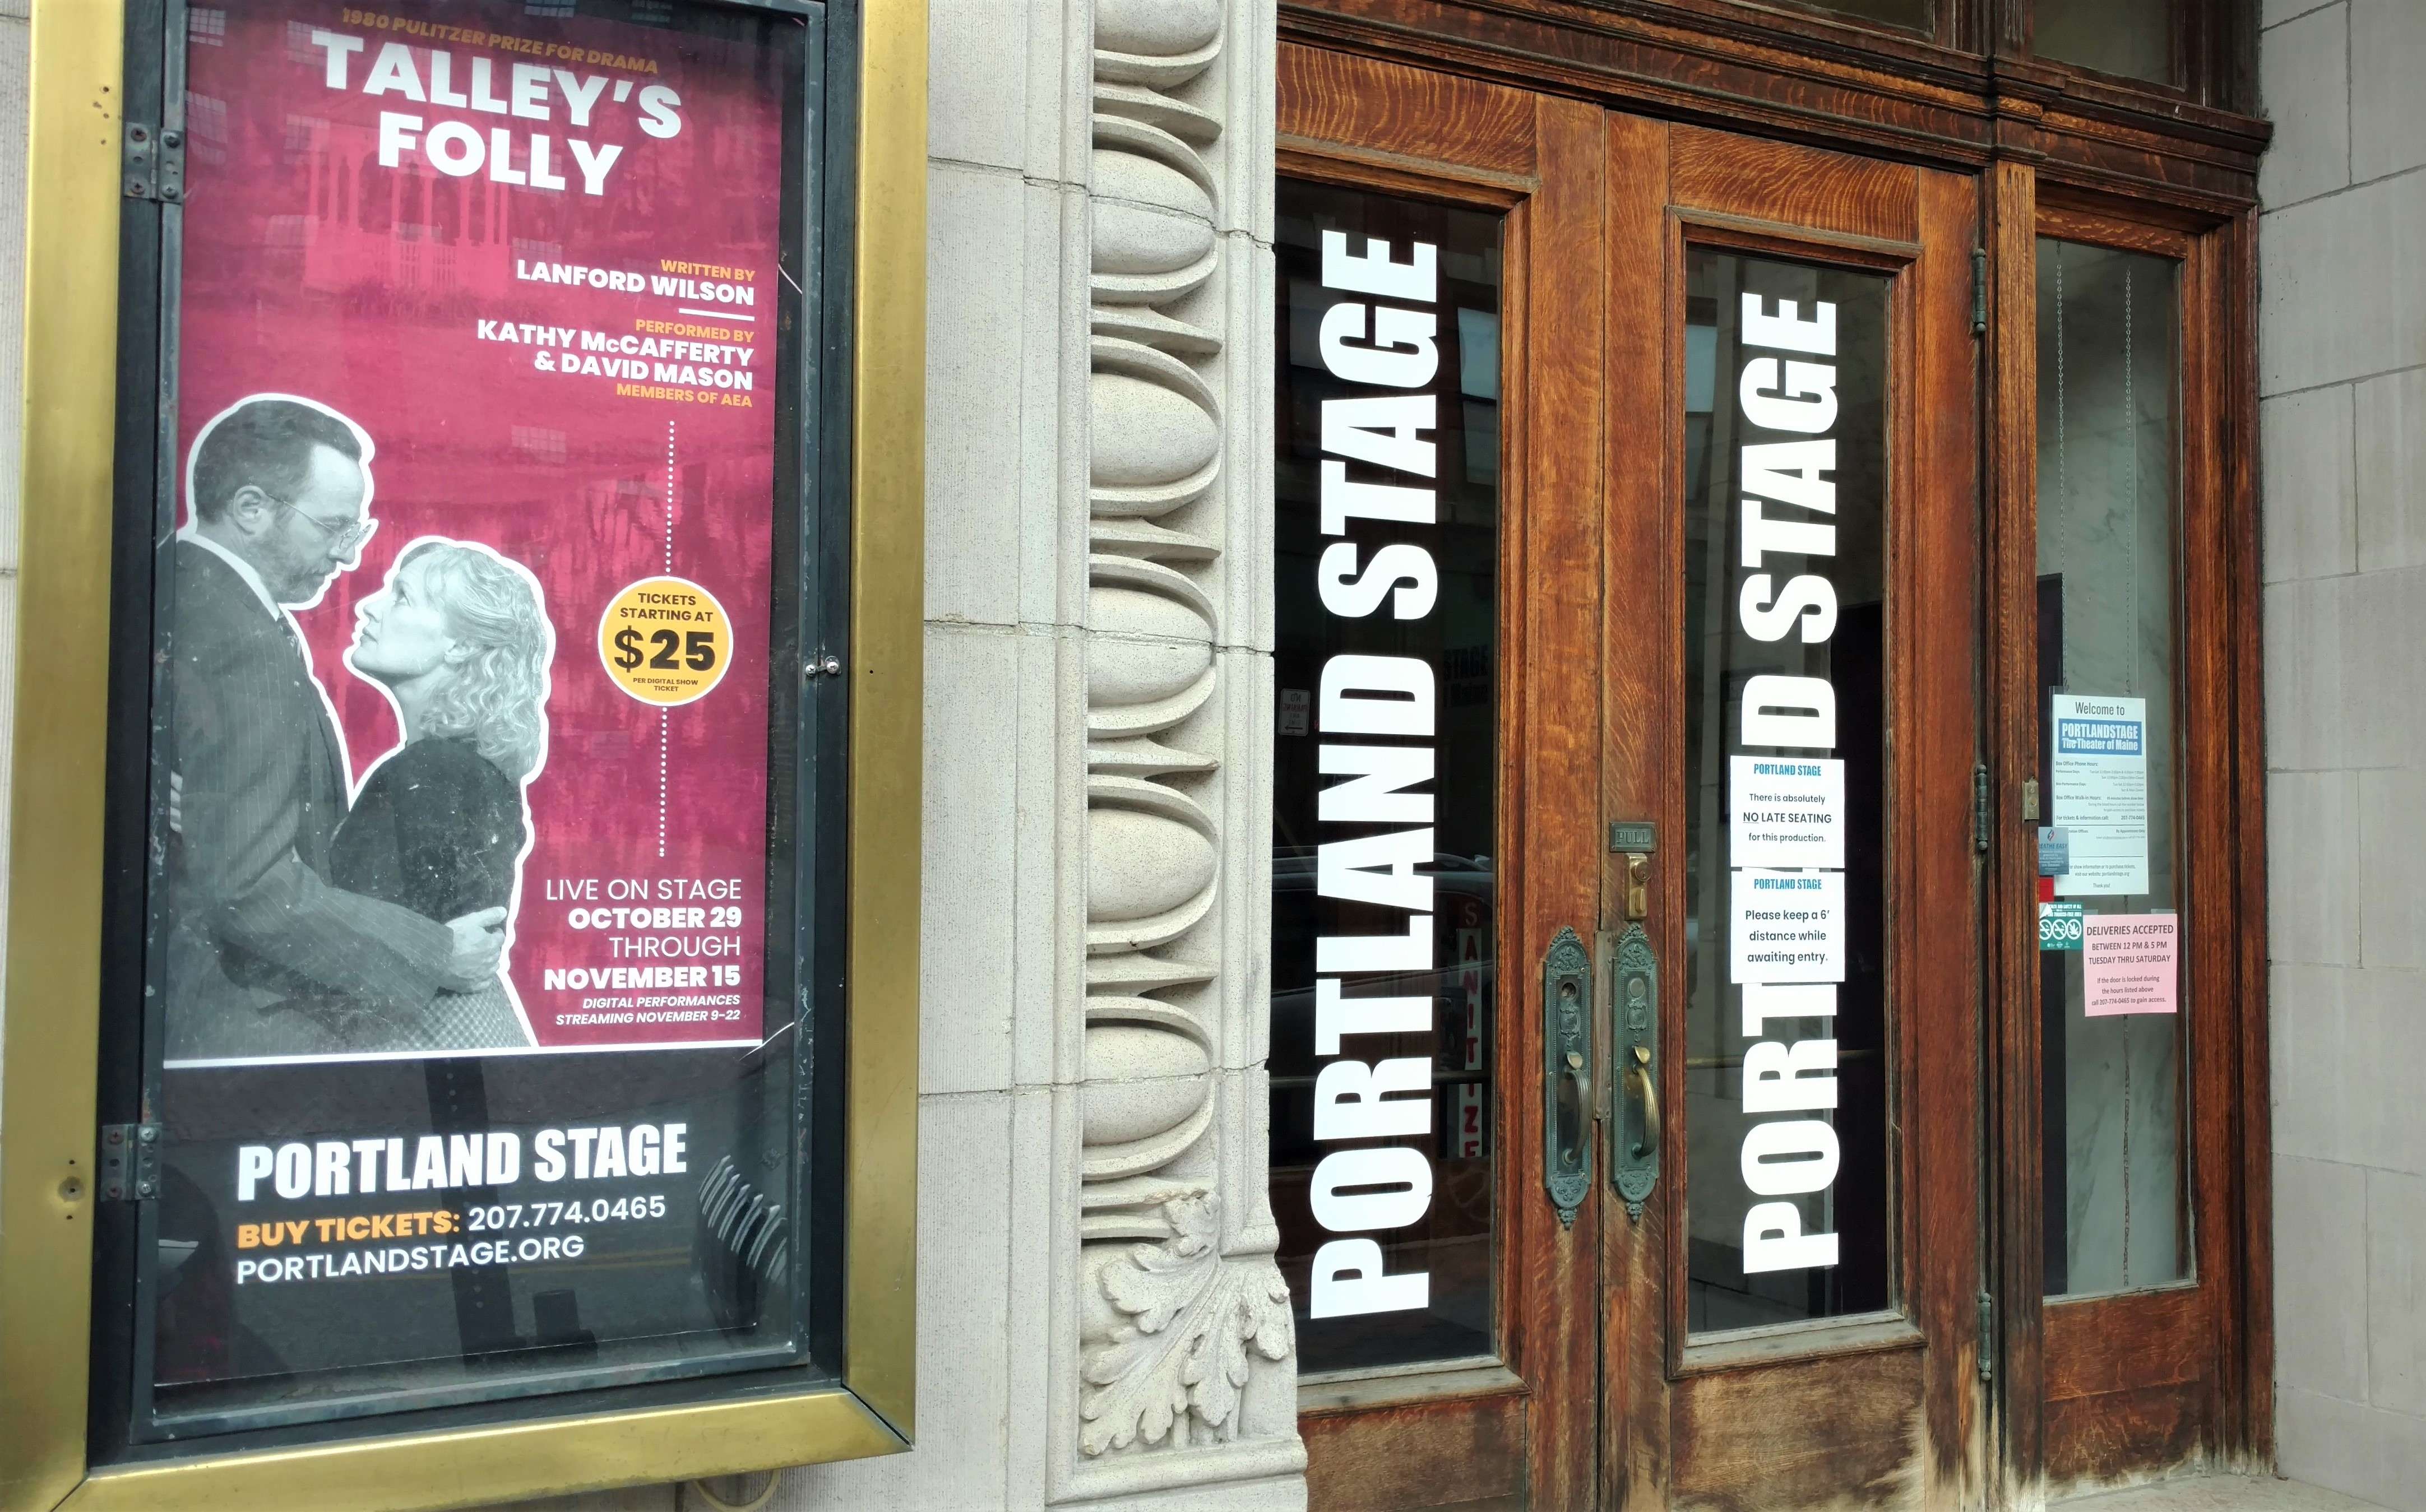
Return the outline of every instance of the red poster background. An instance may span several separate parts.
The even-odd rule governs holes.
[[[180,475],[203,425],[246,395],[277,392],[331,406],[369,432],[376,534],[318,603],[295,615],[337,715],[356,782],[400,737],[387,700],[343,665],[360,600],[378,590],[401,550],[425,535],[484,543],[536,575],[555,634],[545,764],[526,790],[533,826],[507,955],[508,976],[542,1047],[754,1041],[761,1032],[768,773],[768,675],[784,98],[796,49],[594,20],[536,16],[522,2],[377,8],[310,3],[193,12],[181,329]],[[624,694],[606,674],[596,640],[602,610],[629,583],[668,571],[705,587],[725,608],[736,640],[725,677],[699,701],[663,710]],[[670,322],[685,339],[753,346],[747,408],[713,389],[642,380],[658,396],[619,395],[617,378],[542,370],[533,358],[553,348],[480,338],[482,320],[624,334]],[[736,882],[743,913],[739,929],[572,930],[561,882],[594,877],[600,904],[660,901],[661,883]],[[719,265],[754,295],[749,320],[679,314],[701,298],[527,281],[517,267],[550,263],[659,276],[668,263]],[[435,171],[425,137],[450,120],[506,138],[508,173],[527,176],[534,136],[544,135],[563,190]],[[546,989],[547,969],[738,963],[738,987]],[[514,65],[544,67],[543,120],[411,98],[432,86],[432,52],[447,54],[447,88],[469,97],[473,59],[486,59],[492,96],[508,100]],[[703,994],[726,1005],[697,1021],[558,1023],[558,1014]],[[611,941],[639,934],[739,941],[734,955],[619,959]],[[623,149],[592,197],[568,150],[574,138]],[[642,89],[671,88],[681,129],[669,139],[643,131]],[[391,168],[379,163],[382,111],[419,117],[414,141]],[[390,43],[407,48],[415,84],[363,92]],[[555,71],[610,81],[577,127]],[[315,28],[363,40],[337,89]],[[639,883],[645,900],[609,898],[610,886]]]

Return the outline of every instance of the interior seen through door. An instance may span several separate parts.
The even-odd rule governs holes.
[[[2044,799],[2039,861],[2046,1286],[2049,1295],[2079,1295],[2159,1285],[2187,1277],[2191,1252],[2181,1086],[2185,1040],[2176,834],[2175,716],[2179,346],[2176,264],[2146,254],[2045,238],[2038,241],[2038,652],[2042,722],[2039,780]]]
[[[1687,959],[1685,963],[1688,1327],[1695,1335],[1880,1311],[1891,1305],[1888,989],[1883,911],[1888,816],[1885,811],[1888,278],[1695,247],[1689,250],[1685,379]]]
[[[1270,1191],[1305,1374],[1486,1356],[1494,1350],[1496,887],[1500,220],[1495,215],[1286,179],[1279,184],[1276,260],[1281,292],[1277,377]]]

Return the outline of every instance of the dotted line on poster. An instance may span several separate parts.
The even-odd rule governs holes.
[[[671,576],[673,570],[673,530],[675,505],[675,422],[670,418],[668,424],[663,542],[666,574]],[[660,710],[659,796],[657,832],[657,857],[665,859],[669,780],[669,760],[671,707]]]

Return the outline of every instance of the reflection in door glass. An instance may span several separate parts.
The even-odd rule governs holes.
[[[1887,982],[1884,946],[1887,335],[1888,279],[1698,249],[1689,252],[1685,394],[1687,917],[1685,1106],[1690,1328],[1700,1334],[1882,1310],[1890,1305]]]
[[[2189,1274],[2181,1090],[2184,1027],[2179,963],[2175,743],[2177,395],[2176,265],[2153,256],[2045,239],[2038,241],[2037,648],[2042,717],[2039,781],[2046,799],[2039,868],[2045,1262],[2049,1295],[2083,1295],[2160,1284]],[[2116,951],[2107,931],[2125,928],[2171,949]],[[2110,960],[2124,957],[2145,982],[2112,986]],[[2094,994],[2087,965],[2101,973]]]
[[[2175,83],[2174,40],[2178,25],[2175,0],[2035,0],[2033,10],[2033,51],[2040,56],[2108,73],[2162,84]]]
[[[1494,1347],[1496,806],[1500,245],[1496,216],[1284,179],[1278,191],[1276,482],[1270,1194],[1306,1373],[1486,1356]]]
[[[1836,14],[1924,32],[1930,30],[1933,23],[1933,7],[1931,0],[1804,0],[1818,8]]]

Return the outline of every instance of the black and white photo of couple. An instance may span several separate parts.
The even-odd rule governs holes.
[[[552,634],[536,577],[484,544],[423,537],[399,551],[381,587],[359,602],[345,667],[385,695],[402,735],[354,784],[344,733],[293,616],[315,606],[373,535],[372,439],[359,425],[323,405],[284,394],[252,394],[218,414],[200,433],[187,460],[187,519],[170,545],[175,603],[167,638],[172,714],[164,731],[171,812],[164,844],[170,934],[163,988],[168,1062],[470,1053],[531,1048],[534,1037],[500,972],[531,828],[525,788],[545,761]]]

